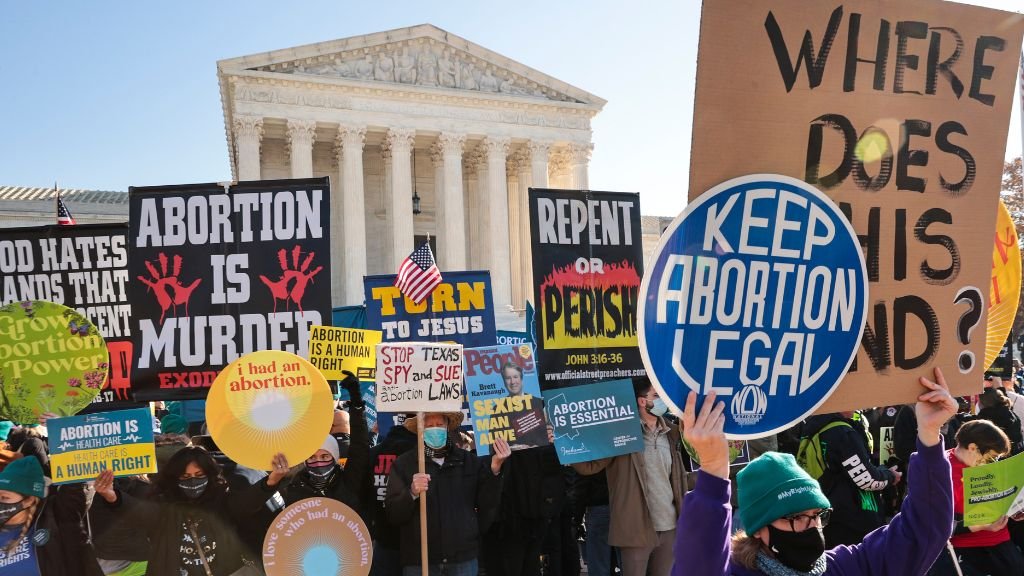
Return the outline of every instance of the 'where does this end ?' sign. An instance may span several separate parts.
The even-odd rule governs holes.
[[[377,410],[381,412],[461,412],[463,401],[463,346],[454,344],[412,343],[384,343],[377,346]]]

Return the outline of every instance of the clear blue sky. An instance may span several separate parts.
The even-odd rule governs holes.
[[[593,123],[595,145],[590,178],[592,189],[640,191],[645,214],[675,215],[685,204],[699,14],[698,0],[624,2],[620,0],[484,2],[386,2],[337,0],[312,2],[228,1],[124,2],[70,1],[5,2],[0,20],[0,104],[5,113],[0,149],[0,185],[50,186],[55,180],[65,187],[124,191],[131,185],[224,181],[230,177],[215,62],[222,59],[428,22],[600,96],[610,102]],[[1014,111],[1007,156],[1021,154],[1019,111]],[[1019,0],[971,0],[979,5],[1019,10]]]

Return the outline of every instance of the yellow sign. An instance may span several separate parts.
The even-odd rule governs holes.
[[[323,575],[368,576],[373,556],[371,540],[366,524],[354,510],[341,502],[328,498],[315,497],[298,501],[283,510],[276,518],[265,536],[262,555],[264,568],[267,576],[290,576],[298,574]]]
[[[305,359],[288,352],[271,350],[250,353],[238,359],[223,369],[210,388],[206,408],[207,425],[216,444],[227,456],[241,465],[260,470],[269,470],[273,455],[283,452],[291,465],[298,464],[317,451],[329,433],[333,418],[332,395],[324,375]]]
[[[987,337],[984,366],[989,368],[999,355],[1015,319],[1020,298],[1022,271],[1021,253],[1014,224],[1007,208],[1000,200],[996,227],[989,298]]]
[[[309,361],[323,373],[328,380],[341,380],[345,378],[342,371],[346,370],[355,374],[359,380],[374,380],[376,369],[376,345],[382,342],[382,332],[373,330],[365,330],[323,326],[310,326]]]

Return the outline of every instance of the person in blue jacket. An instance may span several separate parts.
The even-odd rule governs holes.
[[[831,506],[814,479],[801,469],[791,455],[769,452],[753,460],[737,477],[740,518],[747,531],[732,535],[732,509],[730,505],[729,452],[724,432],[724,404],[709,394],[698,413],[695,393],[689,394],[683,415],[684,438],[694,447],[702,464],[694,490],[686,496],[677,529],[673,576],[802,576],[806,575],[877,576],[919,576],[925,574],[947,543],[953,527],[953,506],[951,468],[945,454],[939,429],[958,409],[940,370],[935,369],[935,381],[920,377],[920,382],[927,390],[919,396],[915,408],[918,424],[917,452],[911,457],[907,497],[899,514],[887,525],[870,532],[860,544],[826,549],[822,528],[827,522]]]

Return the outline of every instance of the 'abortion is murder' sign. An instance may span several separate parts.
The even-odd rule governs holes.
[[[695,102],[689,198],[693,199],[724,181],[747,174],[772,173],[799,178],[823,191],[840,207],[857,233],[865,255],[871,297],[860,350],[847,378],[820,410],[830,412],[870,405],[889,405],[913,401],[920,392],[915,379],[941,366],[955,393],[974,389],[984,370],[986,303],[994,229],[1008,126],[1024,24],[1024,16],[956,3],[930,0],[904,0],[899,2],[772,0],[754,3],[725,0],[703,1]]]
[[[329,189],[328,178],[298,180],[243,182],[226,189],[216,184],[130,188],[130,299],[134,303],[132,336],[135,348],[136,397],[143,400],[202,398],[222,368],[248,352],[272,349],[308,356],[309,326],[324,324],[330,317],[331,276],[330,271]]]

